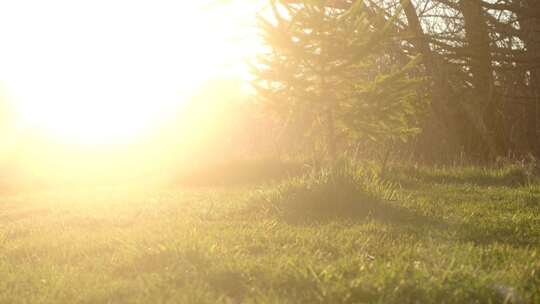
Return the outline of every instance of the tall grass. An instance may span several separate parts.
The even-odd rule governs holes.
[[[333,166],[320,169],[314,169],[303,175],[291,178],[273,186],[260,188],[252,192],[247,198],[249,210],[268,215],[268,214],[294,220],[311,219],[322,219],[366,215],[381,201],[395,200],[397,196],[396,188],[391,183],[381,180],[376,174],[357,164],[346,161],[341,161]]]

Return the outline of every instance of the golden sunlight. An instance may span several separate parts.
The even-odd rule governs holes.
[[[174,113],[205,82],[215,77],[245,77],[246,69],[242,62],[257,49],[256,35],[247,24],[253,22],[258,1],[222,1],[104,1],[73,1],[63,0],[41,1],[35,0],[1,1],[2,7],[0,14],[0,77],[6,98],[12,106],[19,126],[73,144],[107,144],[128,142],[163,122],[170,113]]]
[[[22,0],[0,0],[0,304],[40,303],[389,303],[540,303],[540,39],[540,0]]]

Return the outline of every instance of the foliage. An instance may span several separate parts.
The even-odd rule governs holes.
[[[338,121],[335,125],[337,146],[350,137],[384,139],[390,134],[396,139],[422,128],[415,140],[404,143],[394,141],[396,151],[413,150],[416,159],[439,163],[448,159],[462,158],[477,162],[492,162],[500,157],[533,155],[540,158],[539,124],[540,70],[538,66],[540,51],[540,5],[538,0],[507,0],[503,1],[483,0],[434,0],[306,1],[294,0],[276,5],[279,18],[263,20],[262,24],[269,53],[261,59],[257,67],[262,95],[269,100],[268,105],[288,127],[286,134],[297,137],[300,129],[309,138],[320,141],[323,134],[330,138],[331,120],[326,117],[326,105],[330,104]],[[379,86],[383,95],[363,94],[369,105],[373,104],[370,95],[378,102],[389,100],[410,99],[412,107],[395,113],[404,113],[405,119],[421,121],[404,125],[387,122],[387,111],[382,112],[382,119],[373,114],[376,110],[368,106],[345,112],[351,115],[346,119],[341,117],[339,109],[343,104],[356,103],[358,98],[347,98],[351,92],[361,92],[364,85],[376,79],[376,75],[390,75],[401,70],[411,58],[421,55],[421,62],[406,74],[428,80],[420,88],[414,90],[417,97],[393,97],[392,89],[400,87],[395,85]],[[339,62],[336,58],[350,58],[334,76],[338,81],[321,72],[331,71]],[[423,98],[429,99],[429,107],[417,106]],[[320,90],[322,83],[327,83],[328,90]],[[425,109],[425,115],[418,115],[418,108]],[[396,115],[392,120],[400,121],[403,117]],[[353,86],[354,82],[361,84],[359,89]],[[298,143],[305,146],[306,138]]]
[[[390,27],[372,27],[368,21],[365,9],[360,1],[347,10],[328,7],[325,1],[281,1],[272,3],[274,20],[260,17],[260,26],[269,51],[260,57],[255,69],[257,77],[254,83],[259,95],[268,109],[289,128],[298,128],[315,141],[325,134],[325,150],[335,154],[336,147],[350,140],[368,139],[385,141],[399,138],[404,140],[418,131],[415,118],[423,99],[417,88],[422,79],[409,76],[418,63],[415,59],[405,56],[401,64],[392,63],[389,57],[379,51],[388,47],[394,42]]]

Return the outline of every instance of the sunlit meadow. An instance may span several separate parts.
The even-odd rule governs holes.
[[[417,135],[419,126],[404,124],[429,94],[419,94],[423,79],[413,79],[418,58],[412,58],[401,67],[381,68],[385,61],[372,59],[385,44],[378,44],[384,32],[370,32],[357,6],[345,11],[338,1],[320,2],[331,7],[323,10],[309,3],[278,6],[271,1],[216,0],[212,1],[134,1],[0,0],[0,303],[540,303],[540,190],[535,159],[505,159],[486,165],[456,159],[453,164],[427,165],[406,157],[396,157],[392,147]],[[365,60],[335,58],[349,51],[365,52]],[[347,82],[365,74],[380,82],[368,85]],[[338,43],[338,48],[314,47],[321,36]],[[353,34],[365,31],[366,35],[353,40],[345,31],[331,32],[332,27],[350,29]],[[358,90],[366,102],[358,107],[350,90]],[[333,109],[324,102],[334,96],[340,103]],[[385,118],[384,113],[398,110],[406,114]],[[286,35],[300,27],[300,33],[289,41]],[[315,37],[315,24],[328,26]],[[294,24],[295,20],[305,21],[309,29]],[[374,61],[380,74],[371,77]],[[385,105],[380,111],[371,101]]]

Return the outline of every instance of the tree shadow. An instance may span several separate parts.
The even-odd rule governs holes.
[[[467,222],[453,225],[449,228],[456,233],[456,240],[465,243],[472,243],[479,246],[486,246],[496,244],[507,245],[516,248],[536,247],[540,242],[540,234],[538,230],[533,227],[526,227],[523,225],[492,225],[488,227],[479,227],[479,225],[472,222]]]
[[[409,167],[394,167],[389,170],[385,177],[388,181],[393,182],[407,188],[417,188],[427,184],[467,185],[503,187],[519,187],[527,184],[531,178],[524,168],[516,167],[512,167],[497,169],[475,168],[446,169],[442,168],[438,169]]]
[[[423,215],[415,211],[400,205],[399,200],[392,201],[372,198],[363,198],[330,203],[325,203],[325,201],[311,201],[307,200],[303,201],[289,201],[285,204],[278,206],[273,205],[266,202],[250,202],[249,204],[229,215],[238,219],[275,218],[288,224],[298,226],[306,226],[318,225],[337,221],[345,223],[355,224],[372,220],[386,224],[412,227],[420,231],[427,229],[445,229],[449,226],[444,222],[438,219]]]

